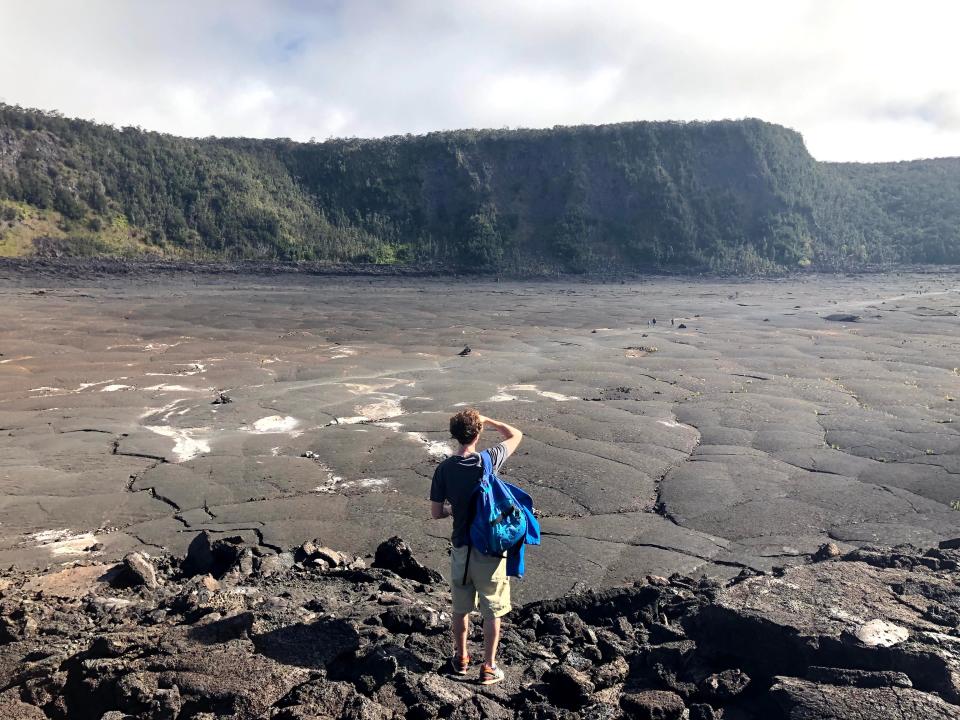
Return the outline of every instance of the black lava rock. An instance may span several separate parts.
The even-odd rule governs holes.
[[[700,682],[699,687],[700,692],[708,699],[720,702],[726,702],[743,692],[750,683],[750,677],[739,669],[729,669],[709,676]]]
[[[625,693],[621,698],[620,702],[621,706],[628,716],[637,720],[682,720],[686,707],[684,702],[677,694],[669,691],[655,690],[648,690],[634,693]]]
[[[440,573],[421,564],[413,555],[411,550],[401,538],[395,536],[380,544],[376,550],[373,567],[389,570],[404,578],[427,584],[441,583],[443,579]]]
[[[550,699],[558,705],[571,709],[578,709],[590,703],[595,686],[587,674],[568,665],[564,664],[556,667],[547,673],[543,679],[548,685]]]

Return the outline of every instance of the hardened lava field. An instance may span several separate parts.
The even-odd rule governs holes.
[[[435,279],[159,275],[62,280],[7,273],[0,280],[0,564],[34,568],[90,558],[116,560],[131,550],[182,553],[198,530],[243,535],[251,542],[286,548],[315,537],[332,547],[364,555],[389,535],[402,535],[423,560],[445,572],[449,523],[430,521],[426,497],[434,465],[449,451],[447,417],[464,404],[521,427],[526,438],[502,475],[532,492],[541,516],[545,544],[531,552],[528,577],[515,591],[524,601],[671,572],[732,577],[745,566],[764,569],[803,561],[823,543],[931,545],[960,535],[960,436],[956,419],[960,386],[960,273],[885,274],[756,281],[657,279],[618,284],[444,281]]]

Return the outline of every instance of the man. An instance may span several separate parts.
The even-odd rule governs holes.
[[[452,670],[460,675],[467,675],[469,666],[467,640],[469,632],[469,613],[479,608],[483,618],[484,654],[479,683],[487,685],[499,682],[504,678],[503,672],[496,664],[496,655],[500,634],[500,619],[511,610],[509,579],[507,575],[506,559],[486,556],[469,547],[468,539],[471,505],[474,491],[483,474],[482,460],[477,452],[477,444],[483,430],[488,427],[499,433],[502,441],[489,449],[493,468],[496,473],[521,442],[522,432],[515,427],[483,416],[473,409],[460,411],[450,419],[450,434],[461,444],[456,454],[441,462],[433,475],[430,496],[432,518],[439,519],[453,516],[451,563],[451,588],[453,608],[452,629],[455,655],[451,660]]]

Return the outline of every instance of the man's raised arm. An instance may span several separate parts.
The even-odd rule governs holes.
[[[524,434],[517,428],[505,423],[483,416],[480,417],[484,428],[490,428],[498,432],[501,436],[503,444],[507,451],[507,456],[511,455],[519,445]]]

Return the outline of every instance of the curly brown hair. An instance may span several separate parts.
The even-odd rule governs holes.
[[[477,438],[482,429],[482,423],[480,414],[476,409],[470,408],[461,411],[451,417],[449,424],[451,436],[463,445],[467,445]]]

